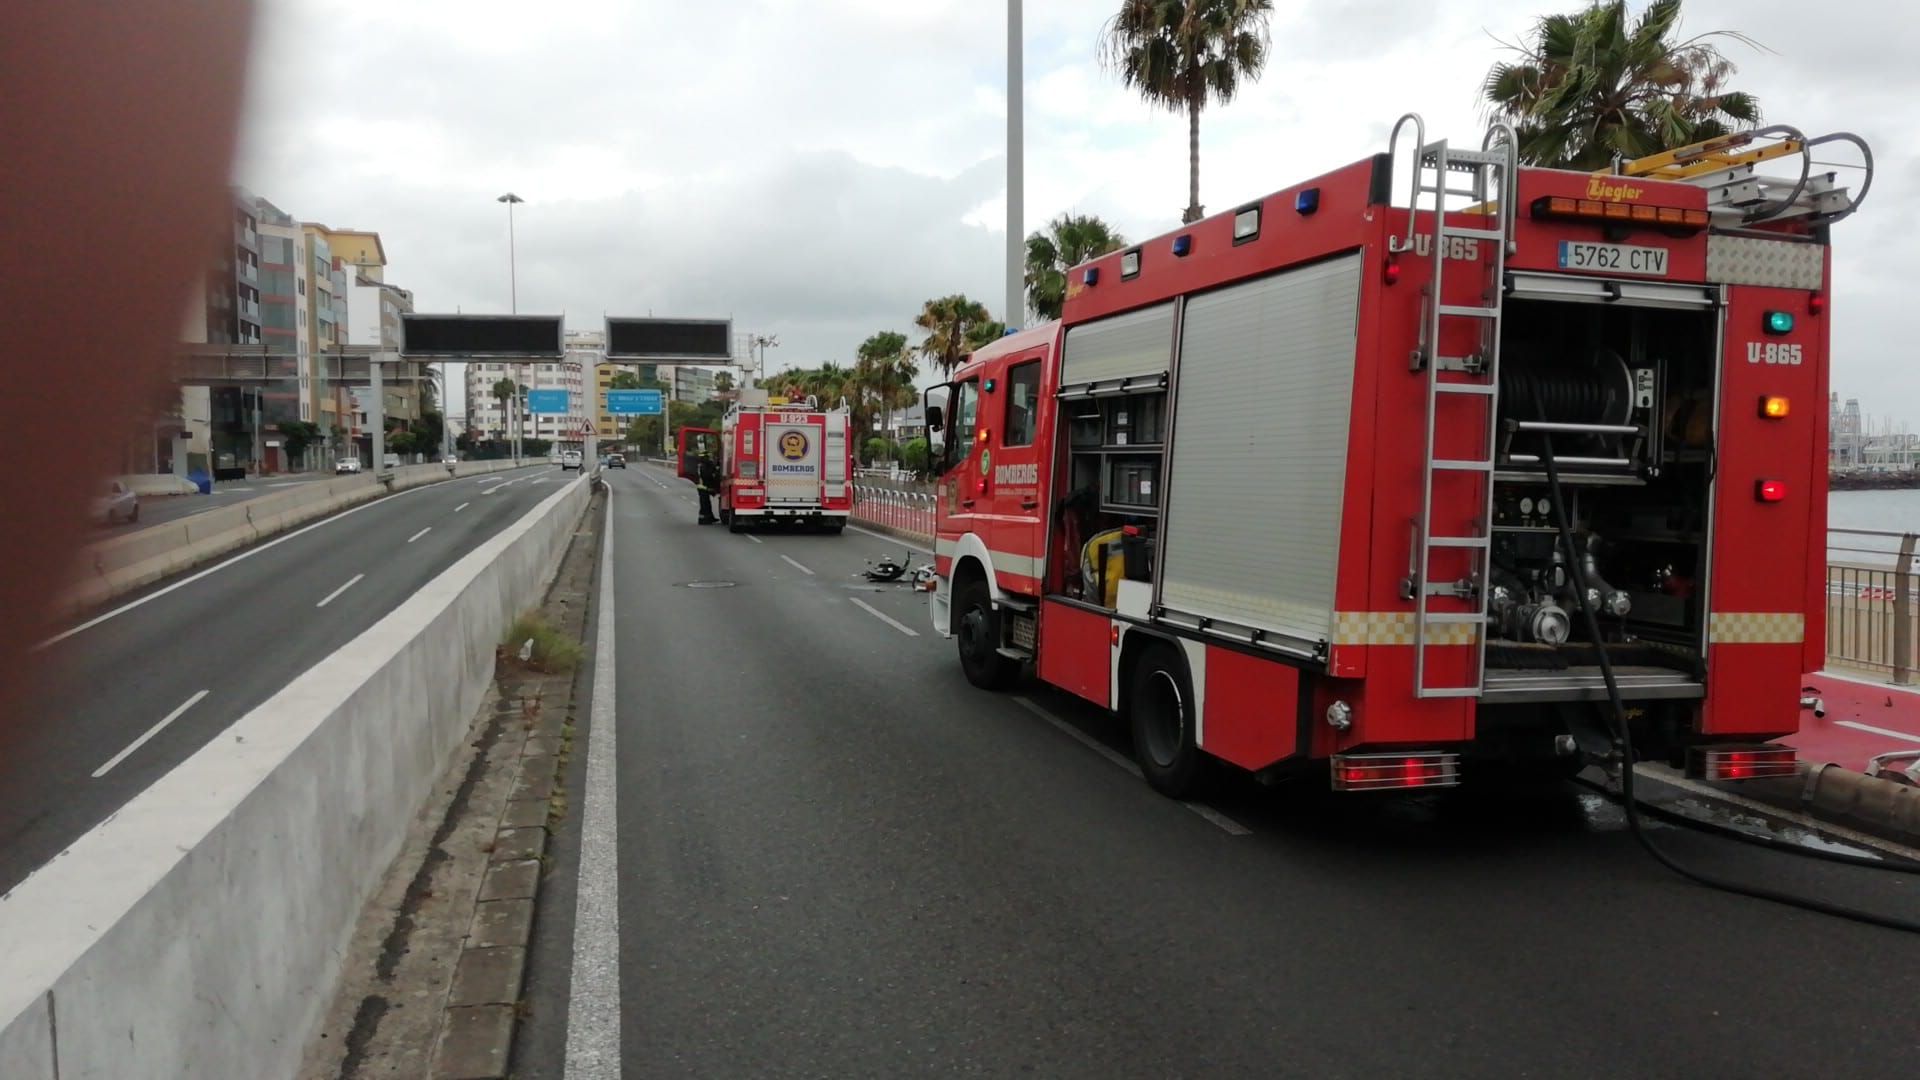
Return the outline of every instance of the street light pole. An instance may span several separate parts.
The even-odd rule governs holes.
[[[497,201],[507,205],[509,222],[510,310],[511,314],[517,314],[517,255],[515,247],[513,206],[526,201],[514,193],[508,192],[498,197]],[[513,457],[517,464],[522,461],[522,440],[521,425],[518,420],[521,411],[515,408],[508,415],[514,419],[510,427]],[[507,366],[509,378],[515,384],[512,399],[517,406],[520,382],[518,364],[510,362]]]
[[[1005,307],[1003,317],[1007,326],[1020,329],[1026,323],[1023,289],[1024,208],[1023,203],[1023,100],[1022,91],[1023,55],[1022,0],[1008,0],[1007,91],[1007,198]]]

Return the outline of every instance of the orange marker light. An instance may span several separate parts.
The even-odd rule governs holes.
[[[1761,399],[1760,406],[1760,415],[1765,418],[1778,419],[1786,417],[1789,413],[1789,401],[1786,397],[1766,396]]]

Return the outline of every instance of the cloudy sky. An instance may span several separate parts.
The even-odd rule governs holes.
[[[910,326],[924,298],[960,290],[1003,313],[1005,17],[997,0],[397,0],[378,4],[261,0],[248,119],[235,179],[303,219],[381,231],[393,281],[414,290],[421,311],[505,312],[509,306],[504,191],[526,198],[516,212],[520,311],[565,314],[571,329],[596,329],[605,315],[731,316],[737,330],[779,335],[770,368],[846,360],[869,332]],[[1787,0],[1688,0],[1685,31],[1740,28],[1772,51],[1727,46],[1768,117],[1813,132],[1856,130],[1876,148],[1878,174],[1867,206],[1836,231],[1834,388],[1880,415],[1920,425],[1920,371],[1907,360],[1896,283],[1920,234],[1920,151],[1900,138],[1920,135],[1920,24],[1891,0],[1838,0],[1823,7]],[[1575,5],[1478,0],[1421,6],[1399,0],[1276,0],[1272,58],[1260,83],[1202,120],[1202,202],[1216,211],[1381,150],[1399,113],[1420,110],[1431,133],[1476,143],[1483,126],[1474,93],[1490,62],[1541,12]],[[1175,228],[1185,201],[1185,121],[1142,106],[1097,65],[1098,35],[1116,0],[1026,0],[1026,229],[1063,210],[1098,213],[1137,239]]]

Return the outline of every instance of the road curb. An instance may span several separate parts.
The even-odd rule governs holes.
[[[576,672],[533,677],[515,689],[524,707],[538,709],[534,720],[516,730],[521,742],[509,793],[496,820],[487,866],[455,965],[427,1075],[432,1080],[503,1080],[509,1075],[542,880],[547,866],[549,841],[565,811],[564,769],[571,746],[570,721],[576,698]],[[575,536],[590,536],[593,542],[570,547],[542,608],[550,623],[574,640],[584,640],[602,535],[598,510],[603,494],[593,496]],[[570,591],[583,565],[588,570],[577,596]]]
[[[1748,781],[1739,790],[1764,803],[1803,812],[1817,818],[1907,845],[1920,845],[1920,788],[1877,777],[1873,777],[1835,764],[1800,762],[1794,778]]]

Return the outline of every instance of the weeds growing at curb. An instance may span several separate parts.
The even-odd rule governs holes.
[[[517,618],[501,642],[500,659],[504,662],[542,673],[554,673],[572,670],[582,658],[582,644],[555,628],[539,613],[527,613]],[[532,643],[531,650],[526,649],[528,642]]]

